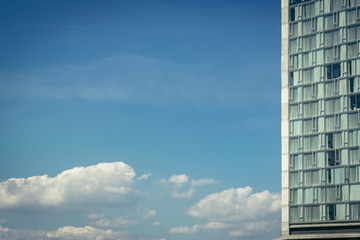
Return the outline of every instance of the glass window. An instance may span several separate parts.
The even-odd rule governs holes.
[[[350,185],[350,201],[360,201],[360,185],[356,184],[358,185]]]
[[[304,206],[304,221],[308,222],[319,221],[320,219],[320,207],[318,206]]]
[[[356,31],[356,27],[351,27],[347,29],[347,35],[348,41],[355,41],[357,38]]]
[[[356,23],[356,10],[354,9],[355,10],[351,10],[347,12],[347,24],[351,24]]]
[[[360,163],[359,158],[359,149],[357,148],[355,149],[349,149],[349,156],[350,164],[358,164]]]
[[[291,207],[290,210],[290,222],[299,222],[299,207]]]
[[[290,40],[289,49],[290,54],[297,53],[298,49],[298,39],[292,39],[294,40]]]
[[[292,140],[291,138],[289,142],[290,148],[290,153],[293,153],[298,152],[299,145],[299,141],[298,138],[292,138]]]
[[[303,21],[302,24],[303,32],[302,30],[303,35],[310,34],[312,30],[312,27],[311,20],[307,20],[309,21]]]
[[[308,70],[303,70],[303,82],[304,84],[313,83],[314,81],[314,69],[306,69]]]
[[[332,64],[326,65],[326,75],[327,79],[331,79],[338,78],[341,76],[341,64],[339,63],[334,63],[336,64]],[[332,50],[334,49],[329,49]]]
[[[348,75],[356,75],[356,61],[354,60],[350,61],[348,61],[347,64],[347,71]],[[354,92],[354,78],[352,78],[352,89],[351,87],[352,91],[350,92]]]
[[[352,113],[348,115],[349,117],[349,128],[357,128],[358,126],[358,113]]]
[[[358,203],[353,203],[352,205],[351,203],[350,212],[350,216],[352,217],[349,217],[353,220],[357,220],[360,219],[360,204]]]
[[[304,117],[311,117],[319,115],[319,105],[318,101],[314,101],[316,102],[312,102],[304,103],[303,106],[303,113]]]
[[[295,21],[296,17],[296,13],[295,15],[296,11],[295,13],[295,8],[290,8],[289,11],[289,16],[290,14],[289,18],[290,16],[290,21]]]
[[[325,19],[325,30],[328,30],[333,28],[334,26],[334,24],[333,19],[334,21],[333,15],[328,15],[330,16],[327,16],[323,19]]]
[[[329,99],[325,100],[325,113],[328,114],[340,112],[341,108],[341,103],[340,98],[335,98],[333,99]]]
[[[354,94],[356,95],[351,95],[349,96],[350,108],[351,110],[355,110],[360,109],[360,94]]]
[[[290,183],[290,187],[295,187],[299,186],[299,172],[290,172],[289,177]]]
[[[348,58],[353,58],[357,57],[357,44],[355,43],[353,44],[351,44],[347,45],[347,50]]]

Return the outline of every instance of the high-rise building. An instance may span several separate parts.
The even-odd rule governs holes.
[[[360,80],[360,0],[282,0],[282,125],[282,239],[360,239]]]

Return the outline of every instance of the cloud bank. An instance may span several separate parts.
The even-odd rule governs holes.
[[[131,167],[122,162],[114,162],[112,163],[100,163],[96,165],[85,167],[77,167],[63,172],[54,177],[49,177],[48,175],[25,178],[12,178],[0,183],[0,209],[8,210],[21,209],[31,210],[61,207],[66,208],[106,207],[124,207],[132,204],[137,192],[130,187],[134,182],[135,172]]]
[[[187,234],[196,233],[200,231],[211,230],[227,230],[229,235],[233,237],[249,237],[264,236],[268,235],[277,237],[280,233],[280,219],[281,199],[280,194],[265,191],[257,193],[252,193],[252,188],[246,186],[245,188],[229,189],[216,193],[210,194],[188,209],[187,215],[197,218],[203,218],[209,221],[205,224],[196,224],[192,227],[177,227],[170,229],[170,233]]]
[[[130,238],[126,237],[130,234],[129,233],[110,230],[110,229],[106,230],[95,228],[91,226],[80,227],[66,226],[60,228],[55,231],[49,231],[49,232],[38,230],[15,230],[3,227],[0,224],[0,239],[15,240],[34,240],[38,239],[47,240],[103,240],[125,240]]]

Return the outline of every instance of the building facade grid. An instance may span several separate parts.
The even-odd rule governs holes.
[[[291,236],[291,226],[297,226],[301,224],[311,224],[316,227],[325,224],[358,223],[360,219],[360,108],[360,0],[315,0],[311,1],[301,0],[282,0],[282,184],[283,236]]]

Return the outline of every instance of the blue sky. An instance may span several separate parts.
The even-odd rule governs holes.
[[[280,2],[260,1],[105,1],[16,1],[0,1],[0,239],[108,239],[151,240],[204,239],[276,239],[280,234]]]

